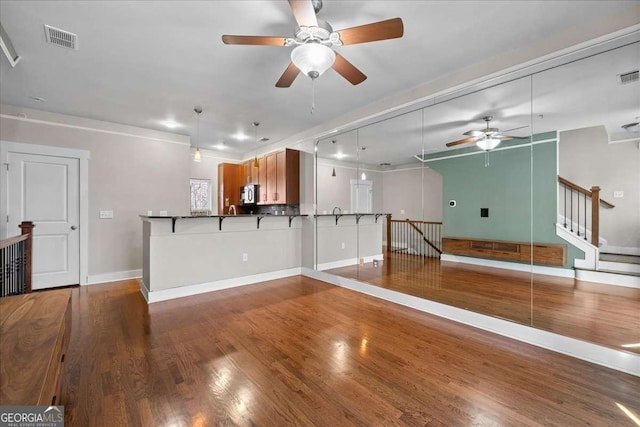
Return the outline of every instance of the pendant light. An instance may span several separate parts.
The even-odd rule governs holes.
[[[201,154],[199,148],[199,118],[203,110],[199,107],[194,107],[194,111],[197,115],[197,122],[196,143],[196,151],[194,157],[194,161],[197,162],[201,162]]]
[[[331,176],[334,177],[336,177],[336,173],[335,166],[332,171],[332,172]]]
[[[252,122],[255,132],[255,142],[258,142],[258,126],[261,124],[258,122]],[[256,155],[254,158],[253,165],[253,167],[257,168],[259,167],[259,163]]]

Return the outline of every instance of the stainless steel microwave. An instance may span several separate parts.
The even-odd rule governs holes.
[[[259,195],[259,190],[258,185],[248,185],[241,187],[241,191],[240,200],[243,205],[253,205],[257,203]]]

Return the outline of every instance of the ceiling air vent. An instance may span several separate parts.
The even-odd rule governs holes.
[[[76,34],[46,25],[45,26],[46,41],[51,44],[70,49],[77,50],[78,48],[78,39]]]
[[[619,85],[620,84],[627,84],[631,83],[636,82],[639,80],[639,70],[628,72],[617,75]]]
[[[265,137],[261,137],[261,138],[256,141],[259,142],[266,142],[270,140],[270,138]]]

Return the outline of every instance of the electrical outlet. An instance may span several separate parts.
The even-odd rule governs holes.
[[[614,191],[613,194],[613,198],[623,198],[624,196],[624,191]]]
[[[243,252],[242,257],[243,262],[247,262],[248,260],[248,253],[244,253]]]
[[[99,216],[100,219],[113,219],[113,211],[109,210],[101,210]]]
[[[401,209],[400,212],[401,215],[404,215],[405,214],[405,210],[403,209]]]
[[[168,214],[169,213],[165,210],[161,210],[159,214],[161,216],[167,216]]]
[[[151,210],[148,210],[147,212],[147,216],[152,216],[153,214]]]
[[[346,245],[345,247],[345,242],[342,242],[341,244],[341,248],[344,249],[345,249]]]

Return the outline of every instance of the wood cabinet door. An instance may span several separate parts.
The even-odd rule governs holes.
[[[258,177],[259,193],[258,204],[267,204],[267,176],[266,161],[266,157],[260,157],[258,160]]]
[[[259,165],[260,164],[256,165],[256,160],[255,158],[252,160],[250,160],[251,168],[251,172],[250,176],[251,176],[250,184],[258,184],[259,180]]]
[[[243,168],[244,172],[242,181],[242,185],[248,185],[252,183],[251,181],[252,169],[252,161],[245,161],[243,164]]]
[[[276,194],[277,168],[276,153],[271,153],[266,156],[266,196],[265,202],[269,204],[276,202]]]
[[[287,185],[287,174],[286,149],[285,151],[276,152],[276,174],[275,199],[277,203],[286,203]]]

